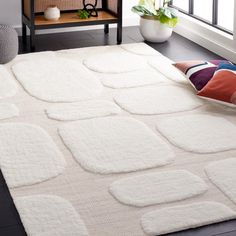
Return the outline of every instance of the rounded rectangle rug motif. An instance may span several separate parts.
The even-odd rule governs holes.
[[[51,235],[63,236],[67,235],[74,236],[87,236],[89,235],[86,227],[83,221],[70,202],[60,197],[52,195],[33,195],[25,197],[19,197],[14,200],[18,211],[24,224],[25,229],[28,235],[36,235],[53,236]]]
[[[80,165],[87,170],[92,172],[104,174],[128,172],[163,166],[168,164],[173,161],[174,154],[168,145],[144,124],[143,123],[132,118],[124,117],[108,117],[74,122],[63,125],[59,128],[59,133],[62,139]]]
[[[41,128],[37,126],[21,123],[6,123],[0,125],[0,162],[1,170],[10,188],[19,187],[36,184],[57,176],[65,170],[66,163],[62,154],[50,136]]]
[[[164,120],[159,120],[157,123],[157,129],[174,145],[187,151],[199,153],[213,153],[226,151],[236,149],[236,126],[232,123],[224,118],[215,116],[208,114],[195,114],[193,115],[185,115],[174,117],[168,118]]]
[[[87,100],[89,101],[84,101],[76,103],[66,104],[60,104],[54,105],[46,110],[46,114],[47,114],[49,118],[62,121],[70,121],[87,119],[106,116],[112,115],[116,115],[120,113],[121,113],[121,109],[115,103],[104,100]]]
[[[148,213],[143,216],[141,222],[143,228],[146,234],[152,236],[157,236],[180,231],[185,230],[190,228],[194,228],[202,226],[229,220],[236,218],[236,212],[224,205],[216,202],[200,202],[196,203],[187,205],[165,208]]]
[[[206,192],[208,188],[206,184],[202,179],[188,171],[182,170],[175,171],[165,171],[142,175],[135,176],[118,180],[111,184],[109,190],[112,195],[119,201],[124,204],[141,207],[157,204],[173,202],[183,200],[197,196],[202,194]]]
[[[215,161],[206,166],[205,170],[207,175],[212,182],[232,201],[236,204],[236,158],[234,157],[235,158],[231,158],[218,161]]]
[[[157,85],[155,86],[129,89],[120,91],[115,95],[114,100],[125,110],[132,114],[145,115],[165,114],[172,113],[181,112],[195,109],[202,105],[201,100],[196,97],[191,91],[185,87],[182,87],[174,85]]]
[[[72,102],[90,99],[97,97],[101,94],[102,90],[102,86],[99,80],[85,67],[79,62],[74,61],[69,59],[58,58],[50,59],[50,60],[45,57],[44,59],[40,58],[36,61],[36,60],[28,60],[15,63],[12,67],[12,71],[13,71],[17,79],[28,93],[38,99],[49,102]]]

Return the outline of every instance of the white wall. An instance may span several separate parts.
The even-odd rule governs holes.
[[[8,24],[14,26],[19,26],[21,21],[21,1],[19,0],[0,0],[0,23],[4,24]]]
[[[8,24],[13,26],[16,28],[20,28],[21,24],[21,0],[0,0],[0,23],[4,24]],[[123,0],[124,23],[125,26],[133,25],[137,25],[138,23],[138,18],[135,14],[131,12],[131,7],[136,4],[137,4],[138,0]]]

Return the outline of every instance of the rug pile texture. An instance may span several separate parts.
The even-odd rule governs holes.
[[[5,66],[0,66],[0,166],[26,231],[28,235],[56,236],[130,236],[161,235],[236,218],[236,114],[234,110],[210,103],[196,98],[192,89],[183,76],[172,65],[170,60],[146,45],[142,43],[124,45],[86,48],[21,55]]]

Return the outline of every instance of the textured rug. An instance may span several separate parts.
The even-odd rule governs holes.
[[[171,113],[180,112],[190,110],[197,108],[202,105],[201,101],[195,96],[192,91],[187,88],[183,87],[179,87],[175,85],[156,85],[158,86],[145,87],[125,90],[118,92],[114,99],[123,109],[133,114],[144,115],[166,114]]]
[[[48,109],[47,108],[46,112],[49,118],[62,121],[70,121],[87,119],[106,116],[112,115],[116,115],[122,112],[121,111],[121,110],[115,103],[104,100],[90,100],[88,101],[82,101],[78,103],[64,104],[60,104],[54,105]]]
[[[12,118],[18,116],[19,116],[19,111],[17,107],[13,104],[4,103],[0,103],[0,120],[2,120]]]
[[[59,128],[59,133],[62,139],[80,165],[86,169],[95,173],[99,173],[103,174],[129,172],[151,168],[166,165],[173,161],[174,154],[167,144],[158,137],[144,124],[132,118],[121,117],[117,118],[107,117],[109,118],[104,118],[73,122],[74,123],[66,124]]]
[[[215,106],[205,101],[195,100],[191,85],[187,84],[182,74],[176,73],[171,61],[145,44],[128,44],[119,46],[96,47],[21,55],[8,65],[0,67],[0,92],[1,104],[15,104],[19,111],[19,116],[9,117],[0,121],[0,166],[26,231],[28,235],[59,236],[129,236],[160,235],[236,218],[235,163],[236,152],[235,147],[236,121],[235,112],[226,109],[222,106]],[[6,107],[2,107],[2,114],[5,114]]]
[[[19,62],[12,66],[12,70],[18,80],[26,90],[33,96],[39,99],[50,102],[70,102],[91,99],[100,95],[102,88],[100,82],[94,78],[93,74],[85,68],[82,64],[75,62],[71,60],[59,58],[54,57],[49,59],[28,60]]]
[[[15,95],[17,91],[16,83],[13,80],[12,75],[8,72],[4,66],[0,65],[0,80],[1,84],[0,89],[0,99],[7,98],[5,97],[10,97]]]

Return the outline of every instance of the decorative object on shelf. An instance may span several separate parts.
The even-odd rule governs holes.
[[[45,19],[47,20],[51,20],[55,21],[59,19],[60,17],[60,10],[57,6],[53,5],[51,6],[50,6],[45,10],[44,15]]]
[[[178,11],[168,6],[169,0],[140,0],[138,5],[133,7],[132,11],[140,15],[140,31],[145,40],[152,42],[159,43],[164,42],[169,39],[172,34],[173,29],[176,25],[178,21],[178,17],[177,15]]]
[[[18,52],[18,37],[17,33],[12,27],[5,25],[0,25],[0,64],[5,64],[9,62],[15,58],[17,56]]]
[[[88,3],[85,2],[88,0],[83,0],[83,6],[84,6],[83,10],[88,12],[89,14],[89,18],[90,16],[94,17],[98,17],[98,13],[96,9],[98,2],[98,0],[94,0],[94,4]]]
[[[122,11],[122,0],[84,0],[86,1],[78,0],[22,0],[22,41],[25,46],[29,43],[30,51],[34,51],[36,46],[36,38],[37,36],[36,31],[48,29],[70,27],[74,27],[92,25],[104,25],[104,33],[107,34],[109,33],[109,24],[117,24],[117,42],[119,45],[122,41],[122,18],[123,20]],[[46,20],[44,16],[44,12],[47,7],[52,5],[56,5],[60,9],[60,13],[61,17],[59,21]],[[75,15],[78,14],[78,9],[85,10],[83,5],[87,5],[87,9],[90,16],[97,16],[96,11],[99,13],[97,17],[91,17],[85,20]],[[27,28],[30,34],[30,39],[27,41]],[[93,4],[89,5],[86,4]]]
[[[88,19],[90,16],[89,12],[86,10],[78,10],[77,15],[80,19]]]

